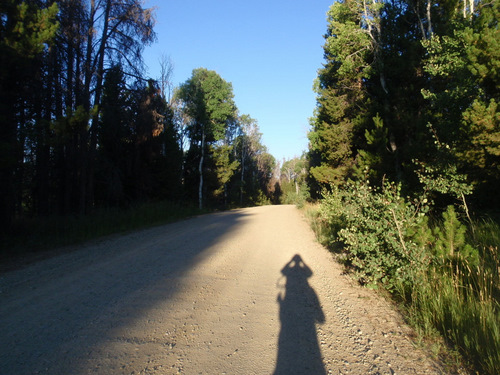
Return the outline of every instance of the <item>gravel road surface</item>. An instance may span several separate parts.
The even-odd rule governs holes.
[[[409,339],[411,332],[386,300],[352,282],[328,252],[315,241],[314,235],[297,209],[292,206],[265,206],[207,215],[122,236],[114,236],[17,270],[0,275],[0,375],[44,374],[346,374],[440,374],[440,368],[426,353],[416,348]]]

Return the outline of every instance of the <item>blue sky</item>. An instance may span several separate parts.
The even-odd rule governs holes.
[[[312,90],[313,82],[323,61],[323,36],[326,31],[326,13],[333,0],[211,0],[146,0],[145,7],[155,6],[157,22],[155,29],[158,41],[145,50],[144,58],[148,68],[148,74],[154,78],[158,78],[161,55],[169,56],[174,64],[174,85],[185,82],[191,75],[193,69],[201,67],[216,71],[223,79],[232,83],[236,103],[241,114],[248,114],[258,121],[263,140],[269,151],[279,161],[301,155],[307,148],[308,119],[312,116],[315,105],[315,95]]]

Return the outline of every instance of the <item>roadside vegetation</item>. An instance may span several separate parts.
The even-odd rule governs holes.
[[[185,204],[166,201],[162,202],[153,202],[126,208],[115,208],[101,209],[91,214],[79,216],[75,215],[60,216],[56,215],[52,216],[27,218],[15,222],[10,233],[6,234],[0,246],[1,252],[0,263],[18,262],[33,256],[43,256],[43,252],[49,252],[60,247],[78,244],[112,234],[123,233],[130,231],[168,223],[209,212],[207,209],[201,210],[194,204]]]
[[[401,308],[421,339],[432,343],[438,355],[446,350],[457,353],[455,363],[465,363],[471,373],[500,374],[500,251],[500,228],[498,218],[500,210],[500,89],[498,70],[500,62],[499,35],[500,1],[381,1],[339,0],[328,10],[323,63],[316,82],[317,104],[311,123],[306,181],[315,206],[306,207],[319,240],[333,251],[360,283],[369,287],[387,290]]]
[[[453,352],[459,353],[471,371],[484,374],[498,374],[500,370],[500,278],[500,255],[498,247],[500,236],[500,225],[491,218],[469,220],[463,206],[450,205],[439,215],[433,210],[429,194],[424,193],[412,201],[402,197],[398,185],[388,183],[379,189],[374,189],[366,182],[358,182],[326,192],[320,205],[308,206],[306,212],[320,242],[336,253],[338,258],[361,284],[374,288],[385,288],[400,305],[406,319],[416,330],[419,339],[432,344],[437,356],[446,353],[449,362]],[[451,365],[461,365],[461,360],[457,356]],[[445,345],[440,344],[439,337],[444,338]]]

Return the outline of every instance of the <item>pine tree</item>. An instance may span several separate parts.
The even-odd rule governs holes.
[[[318,105],[315,115],[311,121],[312,130],[309,135],[310,145],[311,174],[320,184],[339,183],[349,175],[355,163],[357,134],[366,119],[367,101],[365,83],[372,73],[371,61],[373,56],[371,40],[363,25],[363,13],[364,9],[361,2],[354,0],[346,0],[332,5],[328,13],[328,28],[324,47],[326,63],[320,71],[316,88],[318,99]]]
[[[40,59],[47,46],[54,38],[58,29],[58,25],[55,19],[58,9],[55,3],[49,7],[40,9],[32,3],[9,0],[1,1],[0,10],[0,181],[0,226],[1,230],[8,229],[9,225],[21,206],[20,198],[22,194],[23,184],[22,178],[19,174],[23,169],[24,157],[24,140],[26,136],[26,124],[35,113],[26,109],[39,103],[34,103],[34,92],[28,88],[33,88],[34,76],[40,72]]]

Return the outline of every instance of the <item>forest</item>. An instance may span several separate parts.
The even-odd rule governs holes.
[[[171,87],[172,63],[167,59],[162,60],[160,77],[146,77],[142,55],[144,47],[156,41],[154,9],[145,9],[141,0],[25,0],[2,0],[0,10],[0,232],[11,233],[22,220],[83,217],[106,209],[127,209],[143,204],[159,205],[169,201],[199,209],[220,209],[270,203],[294,203],[304,207],[319,238],[364,286],[385,289],[398,304],[422,341],[430,340],[439,357],[446,346],[448,362],[465,364],[472,373],[498,374],[500,370],[500,222],[500,32],[500,4],[499,0],[337,0],[327,11],[323,65],[320,61],[314,87],[318,102],[310,119],[309,148],[302,156],[278,163],[264,146],[257,121],[237,109],[231,84],[214,71],[198,67],[180,87]]]
[[[438,170],[449,175],[467,176],[467,181],[474,189],[473,202],[482,207],[498,207],[500,143],[498,100],[500,51],[498,26],[499,12],[498,2],[468,1],[374,1],[369,4],[359,1],[338,1],[328,12],[328,27],[324,49],[326,62],[319,72],[315,88],[318,96],[318,105],[311,121],[310,144],[310,155],[313,192],[317,193],[322,184],[339,183],[351,178],[360,178],[368,171],[368,178],[378,185],[384,178],[403,183],[409,191],[418,185],[416,171]]]
[[[497,374],[500,370],[500,255],[499,251],[500,233],[499,217],[500,199],[500,33],[498,28],[500,5],[499,0],[372,0],[338,0],[328,10],[324,49],[324,60],[314,85],[317,101],[309,135],[309,152],[302,159],[310,172],[302,175],[303,185],[317,203],[309,212],[319,240],[330,248],[360,283],[368,287],[385,289],[399,305],[408,322],[415,327],[419,340],[429,343],[439,356],[449,349],[457,356],[448,357],[449,363],[462,364],[472,373]]]
[[[262,143],[258,124],[250,115],[240,114],[234,100],[232,85],[214,72],[203,68],[195,69],[189,79],[179,87],[172,88],[172,62],[167,58],[161,60],[161,77],[146,77],[142,55],[144,47],[156,41],[154,9],[146,9],[140,0],[107,1],[25,1],[5,0],[0,5],[0,177],[0,228],[7,232],[13,223],[23,218],[77,215],[82,216],[100,209],[116,207],[125,208],[148,202],[173,201],[204,207],[220,208],[268,202],[272,199],[271,179],[276,163]]]

